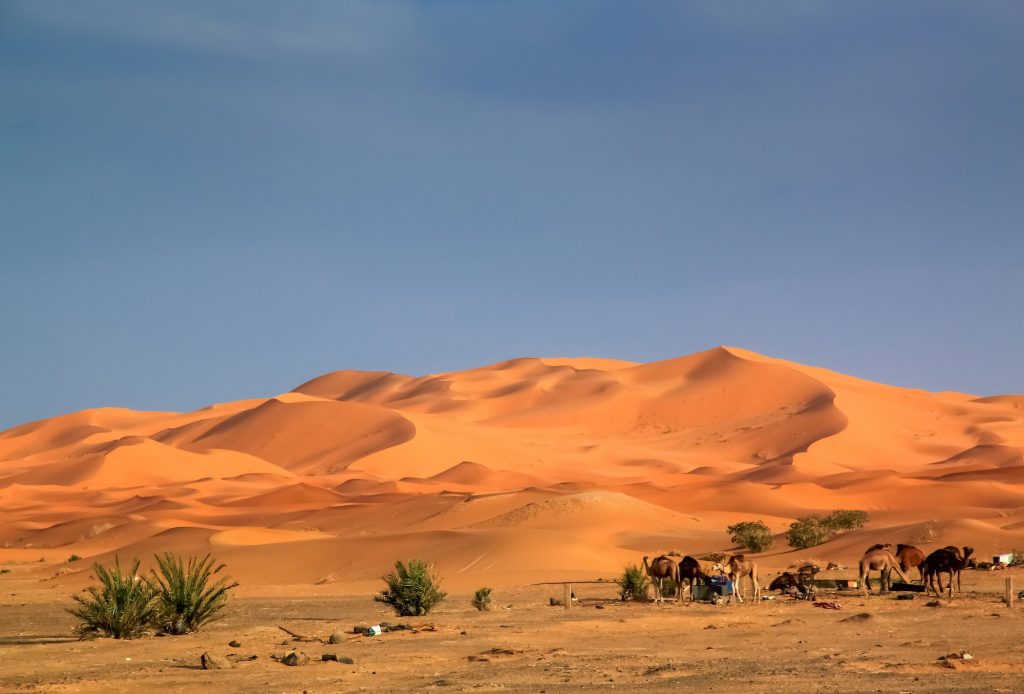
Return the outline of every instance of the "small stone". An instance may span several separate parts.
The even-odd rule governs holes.
[[[232,669],[236,667],[236,664],[224,657],[206,652],[204,652],[200,659],[202,668],[207,670],[212,669]]]
[[[228,646],[232,648],[239,648],[241,647],[241,643],[236,640],[231,640],[233,641],[229,642]]]
[[[286,665],[291,666],[299,666],[308,664],[310,659],[308,655],[301,651],[291,651],[282,658],[281,662]]]
[[[328,640],[330,644],[339,644],[345,642],[346,636],[339,632],[334,632],[330,634],[330,635]]]
[[[352,658],[344,656],[339,656],[333,653],[326,653],[321,656],[322,661],[326,662],[330,661],[345,664],[354,664],[354,660]]]

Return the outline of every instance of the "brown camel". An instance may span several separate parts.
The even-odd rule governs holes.
[[[899,562],[901,568],[904,572],[908,572],[913,567],[918,568],[921,581],[923,582],[923,573],[922,564],[925,558],[925,554],[918,548],[912,545],[896,544],[896,551],[894,555]]]
[[[655,558],[653,562],[649,563],[649,556],[643,556],[643,566],[646,573],[651,579],[655,589],[655,593],[654,602],[661,602],[664,600],[662,588],[665,579],[670,578],[674,578],[676,573],[675,562],[664,555]]]
[[[958,548],[949,546],[934,551],[926,557],[921,567],[923,579],[929,590],[937,596],[944,591],[941,580],[941,574],[946,573],[950,575],[948,589],[948,595],[952,598],[954,579],[960,592],[960,573],[968,565],[974,549],[968,546],[964,546],[962,554]],[[938,590],[934,589],[936,580],[938,584]]]
[[[741,604],[743,602],[742,591],[742,578],[746,576],[750,577],[753,587],[753,598],[755,602],[760,602],[760,587],[757,572],[757,564],[747,558],[741,553],[730,557],[726,565],[716,564],[714,569],[731,574],[733,583],[733,593]]]
[[[703,584],[707,584],[708,576],[704,573],[699,561],[691,556],[684,556],[680,561],[676,569],[677,601],[682,601],[683,581],[688,581],[689,587],[690,602],[693,602],[695,584],[699,581]]]
[[[869,571],[880,571],[880,593],[888,593],[891,574],[894,570],[903,581],[908,582],[907,578],[900,567],[899,562],[886,545],[874,545],[867,550],[859,562],[860,578],[862,585],[862,593],[866,596],[871,589],[869,579]]]

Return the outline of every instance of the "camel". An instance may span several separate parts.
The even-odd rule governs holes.
[[[649,564],[649,556],[643,556],[643,565],[645,572],[651,579],[655,589],[655,602],[662,602],[664,599],[662,591],[663,582],[667,578],[674,578],[676,574],[675,562],[666,556],[662,555],[655,558],[653,562]]]
[[[862,585],[862,590],[864,597],[871,590],[869,578],[870,571],[880,571],[881,593],[888,593],[891,574],[894,570],[903,581],[909,582],[899,565],[899,562],[889,549],[890,545],[874,545],[867,550],[859,562],[860,578]]]
[[[921,581],[923,582],[923,573],[922,564],[925,558],[925,554],[915,546],[902,544],[897,544],[894,555],[899,562],[901,570],[908,573],[911,567],[916,567],[919,571]]]
[[[694,587],[697,581],[703,583],[707,583],[708,577],[703,571],[699,561],[693,557],[689,556],[684,556],[676,566],[677,601],[682,601],[683,580],[688,581],[689,587],[690,602],[693,602],[694,592]]]
[[[943,590],[941,579],[941,574],[946,573],[950,574],[948,589],[948,595],[952,598],[954,579],[957,585],[957,591],[960,592],[960,573],[968,565],[974,549],[968,546],[964,546],[962,554],[958,548],[949,546],[934,551],[926,557],[921,566],[923,580],[931,591],[938,597]],[[938,590],[934,589],[936,580],[938,584]]]
[[[741,553],[730,557],[726,565],[716,563],[713,569],[732,575],[733,587],[733,593],[741,604],[743,600],[741,587],[743,577],[749,576],[753,586],[753,598],[755,602],[760,602],[760,587],[757,574],[757,564],[747,558]]]

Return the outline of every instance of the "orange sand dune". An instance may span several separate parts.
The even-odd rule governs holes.
[[[727,346],[650,364],[595,358],[522,358],[464,371],[415,377],[385,372],[335,371],[273,397],[222,403],[188,413],[93,409],[34,422],[0,433],[0,563],[40,551],[108,560],[115,554],[145,557],[156,551],[214,552],[242,580],[261,582],[365,581],[375,578],[398,558],[424,557],[465,585],[613,574],[642,555],[673,550],[695,553],[730,549],[725,527],[740,520],[764,520],[781,538],[761,561],[782,567],[809,552],[791,552],[780,536],[795,517],[843,508],[870,512],[870,525],[810,551],[816,556],[852,564],[865,546],[881,541],[973,545],[984,555],[1024,546],[1024,395],[978,396],[896,388]]]

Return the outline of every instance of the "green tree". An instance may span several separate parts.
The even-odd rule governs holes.
[[[761,521],[751,522],[747,521],[728,526],[727,531],[732,542],[754,552],[763,552],[770,548],[774,541],[773,534],[766,524]]]
[[[799,518],[791,524],[787,534],[787,540],[789,545],[797,549],[804,549],[823,544],[831,540],[841,531],[853,530],[864,526],[869,521],[869,516],[866,512],[858,510],[837,510],[825,516],[812,515]]]

